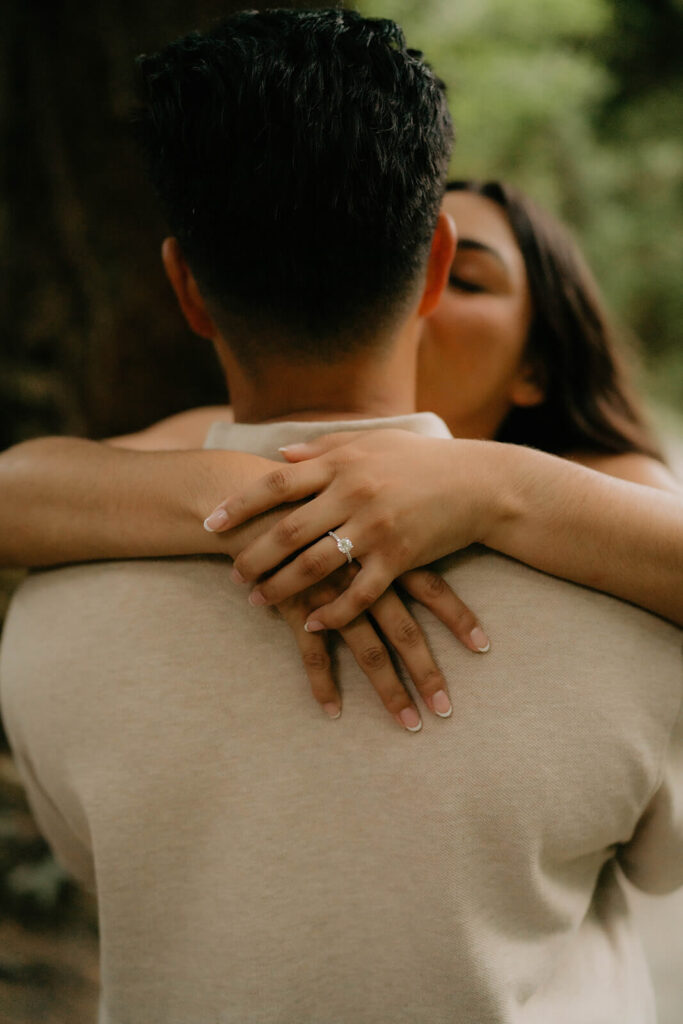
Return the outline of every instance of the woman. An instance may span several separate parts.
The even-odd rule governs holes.
[[[421,348],[419,406],[438,409],[456,437],[492,437],[502,442],[525,444],[562,456],[576,456],[604,470],[611,466],[630,479],[642,472],[641,482],[663,483],[660,452],[628,383],[618,342],[590,272],[566,230],[514,188],[498,183],[452,182],[448,187],[444,207],[456,220],[460,236],[450,280],[450,288],[426,325]],[[609,458],[628,453],[650,458],[617,462]],[[484,237],[492,246],[482,249]]]
[[[289,470],[277,499],[262,480],[271,462],[240,454],[182,452],[144,457],[144,463],[94,443],[61,439],[26,443],[1,456],[5,495],[2,561],[18,564],[48,564],[66,560],[243,550],[235,562],[237,578],[254,580],[296,549],[283,541],[287,529],[251,526],[253,539],[231,528],[267,506],[324,492],[295,513],[304,543],[319,542],[325,573],[340,569],[346,558],[325,535],[330,528],[352,538],[362,569],[334,603],[309,590],[291,624],[344,629],[364,608],[373,607],[394,577],[476,540],[550,572],[615,593],[675,619],[683,619],[676,584],[676,567],[681,565],[680,500],[651,488],[675,490],[633,400],[628,396],[591,279],[561,230],[510,189],[497,185],[455,185],[449,190],[445,208],[455,216],[461,235],[448,293],[425,327],[420,366],[419,405],[439,412],[459,438],[498,438],[507,445],[477,440],[436,442],[407,435],[325,439],[288,457],[322,456]],[[227,413],[216,409],[187,412],[113,445],[150,450],[200,447],[209,423]],[[301,555],[251,594],[252,603],[274,603],[285,609],[306,578]],[[207,522],[214,534],[197,531],[194,514],[216,489],[261,479],[252,489],[220,506]],[[487,649],[486,636],[454,597],[443,615],[472,650]],[[341,707],[327,668],[313,680],[315,695],[334,717]],[[397,677],[373,680],[387,706],[396,706]],[[186,489],[194,473],[193,501],[179,506],[178,481]],[[221,474],[207,482],[208,458],[221,454]],[[418,687],[434,711],[448,715],[450,704],[434,707],[435,690]],[[429,604],[433,580],[420,591],[408,579],[407,588]],[[386,529],[387,507],[401,518],[401,531]],[[567,456],[561,460],[521,446],[528,444]],[[49,519],[36,512],[36,493],[50,509]],[[567,462],[567,458],[604,471],[599,475]],[[403,689],[404,709],[417,710]],[[620,523],[609,507],[618,502]]]

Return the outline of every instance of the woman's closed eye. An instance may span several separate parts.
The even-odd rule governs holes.
[[[449,286],[469,293],[481,293],[486,290],[483,285],[451,274],[449,278]]]
[[[512,284],[508,269],[498,251],[476,240],[464,238],[459,241],[455,256],[450,269],[449,284],[454,290],[468,294],[506,294],[510,292]]]

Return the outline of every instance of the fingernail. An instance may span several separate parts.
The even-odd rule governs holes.
[[[489,651],[490,647],[490,641],[480,626],[476,626],[470,633],[470,639],[478,652],[485,653]]]
[[[333,719],[338,719],[341,715],[341,708],[335,703],[326,703],[322,705],[324,711]]]
[[[304,626],[304,630],[309,633],[320,631],[326,628],[323,623],[316,620],[311,620],[306,622]]]
[[[241,573],[234,567],[231,571],[231,577],[233,581],[240,584],[245,582],[245,580]]]
[[[434,713],[441,717],[446,718],[451,716],[453,709],[448,694],[443,690],[441,690],[432,695],[431,702],[431,706]]]
[[[266,603],[266,597],[260,592],[255,590],[251,592],[248,599],[249,603],[253,606],[258,606],[262,605]]]
[[[397,717],[399,723],[406,729],[411,732],[419,732],[422,728],[422,721],[416,709],[412,707],[407,707],[401,711]]]
[[[226,522],[228,518],[227,512],[224,509],[220,508],[215,510],[205,519],[203,524],[205,529],[209,532],[214,532]]]
[[[306,443],[298,443],[279,447],[276,451],[283,453],[296,452],[303,449],[307,447]]]

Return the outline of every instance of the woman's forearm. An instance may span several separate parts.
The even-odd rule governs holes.
[[[235,554],[246,541],[237,530],[227,536],[211,534],[202,529],[202,519],[225,494],[256,479],[276,464],[266,459],[244,453],[211,451],[143,452],[115,448],[101,443],[71,438],[47,438],[22,443],[0,454],[0,566],[47,566],[71,561],[209,553]]]
[[[629,600],[683,625],[683,495],[621,480],[540,451],[488,441],[435,439],[395,430],[332,434],[284,449],[290,467],[270,480],[270,474],[224,502],[224,529],[233,528],[278,502],[290,502],[307,495],[312,499],[239,553],[235,568],[246,581],[256,583],[259,599],[272,605],[306,588],[314,572],[319,579],[338,565],[338,554],[329,541],[314,543],[330,528],[351,539],[363,569],[340,599],[311,611],[311,622],[336,630],[366,609],[376,594],[406,571],[478,542],[546,572]],[[313,544],[311,552],[291,558],[303,544]]]
[[[488,546],[543,571],[601,590],[645,607],[683,625],[683,497],[620,480],[532,449],[490,444],[490,458],[484,481],[493,515],[482,540]]]

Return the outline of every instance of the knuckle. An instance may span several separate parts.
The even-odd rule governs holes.
[[[301,557],[301,569],[303,574],[307,577],[313,579],[318,580],[326,575],[326,567],[324,557],[311,551]]]
[[[371,500],[376,495],[376,485],[370,478],[362,477],[354,481],[351,490],[351,495],[354,500],[360,503],[364,504]]]
[[[356,596],[356,605],[359,610],[363,610],[371,606],[381,597],[383,590],[377,586],[370,586],[359,591]]]
[[[360,653],[359,661],[363,669],[370,671],[377,671],[386,667],[389,662],[388,651],[379,643],[365,647]]]
[[[291,475],[285,469],[277,469],[268,474],[265,481],[267,487],[273,494],[280,495],[287,491],[289,487],[291,479]]]
[[[296,541],[300,535],[301,531],[301,527],[297,520],[292,517],[288,517],[280,522],[277,526],[275,532],[276,541],[282,545],[286,546]]]
[[[321,649],[309,649],[302,652],[302,660],[307,670],[314,672],[326,671],[330,666],[330,660],[329,656],[325,650]]]
[[[391,510],[386,509],[378,512],[375,518],[375,529],[383,533],[391,531],[396,527],[396,518]]]
[[[421,583],[426,593],[433,598],[442,597],[447,591],[447,585],[444,579],[438,573],[432,572],[426,572]]]
[[[395,635],[398,643],[403,646],[410,647],[415,647],[420,641],[422,637],[421,631],[414,619],[407,617],[399,622],[395,631]]]

